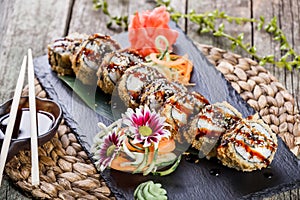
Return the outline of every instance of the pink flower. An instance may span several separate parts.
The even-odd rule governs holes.
[[[116,129],[114,129],[102,138],[102,141],[99,148],[98,149],[94,154],[95,155],[94,158],[97,159],[96,165],[99,170],[102,171],[111,165],[112,160],[115,158],[119,151],[121,147],[123,140],[122,136],[119,133]]]
[[[169,124],[165,123],[165,118],[156,113],[154,110],[152,113],[147,105],[145,107],[141,106],[138,108],[136,108],[135,112],[130,107],[127,111],[122,117],[123,117],[123,124],[127,125],[129,127],[129,131],[134,135],[132,135],[133,139],[132,143],[134,144],[143,143],[143,147],[147,147],[151,146],[152,143],[156,149],[157,148],[159,143],[162,138],[168,138],[172,135],[171,134],[168,130],[164,129],[165,126],[169,126]]]
[[[156,37],[160,35],[164,36],[168,40],[170,45],[169,49],[171,49],[171,45],[175,43],[178,36],[178,32],[174,30],[170,29],[168,24],[170,19],[169,13],[166,10],[166,6],[156,7],[153,11],[145,11],[141,13],[136,12],[136,14],[131,18],[131,22],[129,26],[129,40],[131,44],[131,47],[139,51],[144,56],[148,55],[153,52],[158,53],[158,51],[155,47],[155,41]]]

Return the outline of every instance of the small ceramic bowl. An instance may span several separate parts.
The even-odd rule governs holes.
[[[26,95],[25,97],[21,97],[19,105],[17,117],[11,141],[7,158],[7,163],[15,155],[22,150],[30,150],[30,128],[29,108],[29,99]],[[48,99],[43,99],[36,97],[36,101],[37,119],[39,126],[42,126],[41,123],[47,119],[47,128],[41,134],[40,127],[38,129],[38,145],[40,146],[52,139],[56,132],[61,121],[62,117],[62,111],[59,105],[53,101]],[[12,98],[1,105],[0,106],[0,143],[1,149],[4,138],[5,130],[4,120],[9,117],[8,116],[11,108]],[[23,134],[26,132],[21,130],[22,126],[24,131],[26,129],[29,134]],[[25,116],[25,111],[28,112]],[[21,120],[22,116],[24,119]]]

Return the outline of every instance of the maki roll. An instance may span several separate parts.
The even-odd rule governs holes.
[[[254,120],[256,119],[248,120],[246,119],[237,124],[235,127],[228,131],[222,137],[221,142],[217,149],[217,158],[221,161],[223,165],[243,171],[251,171],[264,168],[268,166],[272,161],[274,157],[275,153],[277,149],[277,140],[276,136],[270,129],[262,120]]]
[[[112,94],[113,91],[115,86],[121,77],[127,69],[133,66],[140,64],[145,61],[144,57],[143,57],[136,51],[132,49],[126,49],[124,50],[116,51],[106,55],[103,59],[103,61],[99,68],[97,72],[97,75],[98,79],[97,84],[105,93]]]
[[[143,93],[144,88],[149,84],[155,80],[160,79],[165,79],[165,77],[154,68],[149,66],[141,65],[139,66],[132,67],[126,70],[119,83],[117,87],[117,92],[121,99],[127,107],[135,108],[139,106],[141,101],[141,96]]]
[[[72,64],[71,60],[78,50],[82,42],[86,40],[88,37],[87,35],[83,34],[74,33],[67,36],[66,37],[54,40],[54,42],[48,45],[48,60],[52,70],[57,72],[60,75],[74,75],[73,69],[72,68]]]
[[[96,73],[98,69],[102,62],[104,56],[107,54],[120,49],[119,44],[108,36],[103,35],[99,34],[95,34],[91,36],[84,42],[82,44],[76,55],[72,61],[72,67],[75,73],[77,78],[84,84],[89,85],[96,85],[97,78]]]
[[[182,143],[184,142],[183,132],[186,127],[186,126],[191,119],[197,114],[207,105],[209,104],[208,100],[204,98],[201,94],[195,92],[187,93],[181,93],[181,92],[169,98],[165,103],[160,111],[159,110],[160,114],[166,118],[166,122],[171,125],[167,128],[171,129],[169,131],[171,132],[173,137],[177,142]]]
[[[146,86],[142,93],[141,98],[140,104],[143,105],[148,105],[150,109],[155,110],[156,110],[160,109],[169,98],[181,92],[187,94],[188,91],[187,88],[180,84],[175,82],[171,82],[166,79],[159,79],[152,82]]]
[[[213,156],[215,152],[211,152],[214,148],[222,135],[229,129],[241,120],[241,115],[235,108],[231,106],[227,103],[216,103],[218,104],[208,105],[203,108],[198,115],[197,114],[190,123],[189,129],[186,131],[184,133],[185,140],[192,145],[192,147],[199,151],[199,157],[204,157],[210,155],[207,157]]]

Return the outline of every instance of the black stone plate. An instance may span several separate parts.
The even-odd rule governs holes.
[[[102,175],[114,194],[118,199],[133,199],[133,193],[135,188],[141,183],[147,180],[162,183],[163,187],[167,190],[169,199],[220,199],[261,198],[295,188],[300,186],[299,160],[292,154],[284,143],[279,138],[279,146],[273,162],[269,168],[259,171],[245,173],[224,167],[216,161],[210,161],[203,159],[197,164],[188,162],[186,157],[183,158],[177,170],[173,173],[165,177],[134,175],[113,170],[106,170]],[[59,103],[63,110],[65,119],[67,123],[77,135],[80,143],[90,156],[89,151],[93,138],[99,130],[97,126],[98,120],[108,125],[112,122],[111,118],[102,116],[97,114],[91,109],[62,81],[57,77],[56,73],[51,71],[47,60],[47,56],[43,56],[35,59],[35,69],[36,75],[40,82],[51,98]],[[182,55],[187,53],[195,65],[192,78],[192,82],[198,84],[193,89],[204,95],[211,103],[218,102],[227,101],[241,112],[245,116],[252,115],[255,111],[245,103],[238,94],[225,79],[195,46],[192,42],[179,28],[172,24],[180,33],[180,35],[174,49],[175,52]],[[128,45],[127,36],[127,32],[114,37],[125,47]],[[102,104],[110,106],[108,100]],[[90,90],[95,93],[95,88]],[[218,176],[214,175],[218,172]]]

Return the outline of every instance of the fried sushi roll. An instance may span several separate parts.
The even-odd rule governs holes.
[[[201,94],[195,92],[187,93],[181,93],[181,92],[169,98],[165,103],[159,112],[162,116],[166,118],[166,122],[171,126],[167,127],[172,134],[173,137],[177,142],[182,143],[184,142],[183,132],[187,125],[189,121],[191,121],[193,117],[201,111],[205,106],[209,104],[208,100],[204,98]]]
[[[140,64],[145,61],[144,57],[143,57],[136,51],[132,49],[123,49],[125,50],[116,51],[106,55],[103,59],[103,61],[99,68],[97,72],[97,75],[98,79],[97,84],[105,93],[112,94],[113,91],[117,83],[126,70],[131,67]]]
[[[265,123],[261,120],[244,120],[239,123],[232,129],[222,136],[221,142],[217,149],[217,157],[222,163],[224,165],[238,170],[250,172],[251,171],[264,168],[268,166],[272,161],[274,157],[275,153],[277,149],[277,137]]]
[[[197,149],[199,152],[199,156],[202,157],[209,155],[208,158],[215,154],[215,152],[211,152],[217,144],[223,134],[229,129],[241,120],[241,114],[233,107],[226,103],[216,103],[218,104],[208,105],[202,109],[199,114],[195,116],[191,122],[188,130],[184,132],[184,137],[187,142],[191,144],[193,148]]]
[[[74,57],[72,61],[72,67],[75,73],[77,78],[84,84],[89,85],[96,85],[97,78],[96,73],[98,69],[102,62],[104,56],[107,54],[120,49],[119,44],[108,36],[99,34],[95,34],[91,36],[86,41],[82,43],[80,49]]]
[[[87,36],[88,35],[75,33],[59,39],[54,40],[54,42],[48,45],[48,60],[52,70],[56,72],[60,75],[74,75],[74,73],[72,67],[72,63],[71,61],[73,57],[77,52],[82,42],[86,40],[89,37]]]
[[[121,99],[127,107],[135,108],[139,106],[141,102],[141,96],[145,87],[149,84],[155,80],[160,79],[165,79],[165,77],[154,68],[149,66],[141,65],[139,66],[132,67],[125,71],[124,75],[122,76],[118,85],[117,86],[118,95],[119,95]]]
[[[146,86],[142,93],[141,98],[140,104],[143,105],[148,105],[150,109],[155,110],[156,110],[160,109],[169,98],[179,93],[183,93],[187,94],[188,91],[186,87],[185,87],[181,84],[175,82],[171,82],[166,79],[159,79],[152,82]]]

